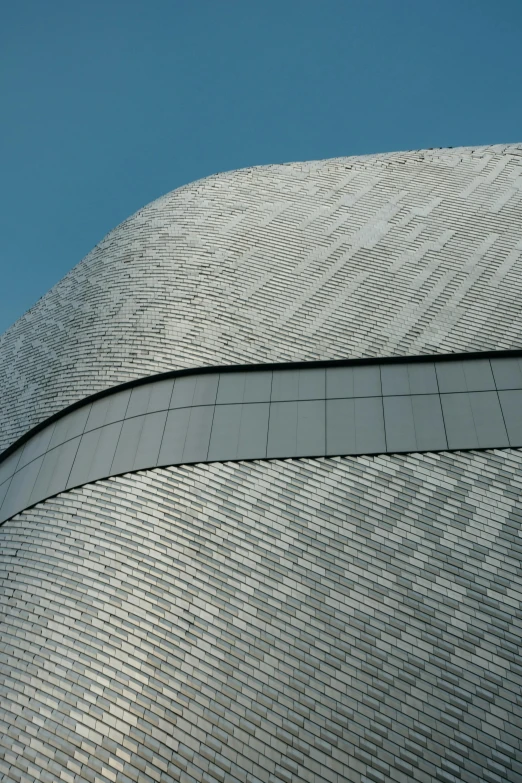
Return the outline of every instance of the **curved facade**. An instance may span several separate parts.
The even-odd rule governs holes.
[[[520,520],[521,456],[520,370],[522,286],[522,146],[440,150],[265,167],[213,176],[160,198],[117,228],[1,338],[0,486],[15,481],[16,471],[33,464],[34,482],[24,504],[9,506],[2,529],[2,663],[0,780],[5,781],[352,781],[518,781],[522,773]],[[172,383],[168,405],[151,410],[131,383],[154,374],[228,365],[227,380],[210,403],[191,397],[189,408],[213,407],[206,454],[137,463],[121,434],[139,429],[151,451],[149,416],[177,416]],[[326,412],[324,450],[269,452],[270,420],[276,405],[296,405],[295,438],[299,432],[299,403],[321,402]],[[332,437],[346,431],[347,412],[361,399],[382,400],[384,447],[328,450],[328,404],[333,399],[337,418]],[[379,369],[380,390],[330,395],[326,376],[336,360],[346,369],[361,357]],[[265,452],[253,454],[239,451],[242,417],[234,425],[233,408],[268,405]],[[131,385],[123,417],[88,428],[90,395],[104,394],[123,382]],[[91,453],[79,488],[69,481],[82,442],[120,422],[109,469],[102,470],[107,449]],[[318,384],[318,366],[308,362],[327,362],[324,391],[274,392],[274,377],[302,371],[307,390]],[[434,375],[404,389],[397,373],[387,395],[382,366],[432,366]],[[424,425],[435,421],[429,397],[440,406],[445,441],[419,441]],[[476,441],[458,440],[463,414],[447,417],[447,409],[466,400]],[[270,364],[271,368],[235,368],[251,380],[251,398],[234,398],[234,365]],[[78,440],[64,485],[51,483],[65,464],[54,450]],[[317,435],[318,410],[303,406],[303,426]],[[270,372],[270,394],[264,399],[253,380]],[[42,424],[20,447],[18,462],[6,479],[20,437]],[[273,429],[278,438],[290,425],[287,407]],[[394,426],[396,435],[407,448],[387,447]],[[479,356],[444,358],[443,354],[487,351]],[[75,404],[74,421],[59,414]],[[301,362],[299,371],[282,367],[283,362]],[[405,404],[411,411],[410,430],[404,424]],[[171,381],[163,376],[157,400]]]
[[[176,190],[147,206],[112,232],[0,339],[0,374],[2,378],[0,413],[1,449],[38,422],[83,397],[122,382],[165,371],[210,365],[374,357],[522,348],[521,145],[415,152],[263,167],[217,175]]]

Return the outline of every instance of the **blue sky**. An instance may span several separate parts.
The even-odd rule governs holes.
[[[522,141],[522,0],[276,0],[19,0],[4,5],[0,33],[0,76],[3,116],[0,125],[0,261],[2,274],[0,325],[1,333],[83,257],[112,228],[150,200],[185,183],[219,171],[260,164],[398,150]]]

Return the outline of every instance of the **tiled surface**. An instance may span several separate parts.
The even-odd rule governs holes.
[[[516,145],[400,153],[263,167],[216,175],[172,192],[144,208],[114,230],[0,339],[0,450],[28,429],[78,399],[125,381],[166,370],[205,365],[395,355],[522,347],[522,146]]]
[[[24,451],[0,465],[0,501],[12,466],[21,467],[11,482],[32,482],[32,503],[46,486],[57,492],[72,452],[90,482],[11,518],[0,530],[0,782],[226,783],[412,783],[518,783],[522,776],[520,495],[522,480],[522,454],[515,450],[170,466],[104,480],[112,465],[137,470],[156,457],[162,467],[175,461],[180,433],[191,460],[228,447],[247,460],[251,443],[270,430],[266,399],[246,375],[239,385],[221,387],[209,377],[122,392],[42,431]],[[522,347],[522,147],[511,145],[471,149],[437,150],[265,167],[217,175],[172,192],[140,211],[116,229],[0,339],[0,448],[74,401],[124,381],[176,368],[237,363],[422,354]],[[307,437],[319,448],[317,395],[326,388],[327,406],[342,406],[344,427],[330,428],[326,409],[326,452],[331,438],[350,439],[358,450],[381,449],[384,438],[427,444],[442,414],[452,417],[452,439],[473,433],[468,448],[488,447],[502,420],[484,417],[484,403],[498,395],[506,428],[522,438],[522,362],[493,364],[492,369],[455,365],[434,385],[433,369],[304,376],[289,373],[275,389],[280,425],[272,430],[271,449],[300,448],[298,422],[308,422]],[[162,429],[172,435],[165,446],[152,436]],[[397,426],[383,427],[384,406]],[[256,415],[243,419],[246,404]]]
[[[10,520],[2,528],[0,775],[2,783],[48,781],[115,783],[227,782],[438,783],[518,783],[522,776],[521,631],[521,523],[522,452],[493,452],[219,464],[155,470],[107,480],[58,496]]]
[[[365,366],[241,372],[187,376],[154,382],[87,404],[44,429],[7,458],[5,468],[0,461],[0,522],[38,501],[93,480],[142,469],[195,462],[352,455],[522,446],[522,380],[519,357]]]

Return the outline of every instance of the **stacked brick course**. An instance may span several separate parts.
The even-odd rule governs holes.
[[[1,781],[220,781],[445,781],[520,781],[522,714],[520,703],[521,586],[520,495],[522,488],[522,455],[503,452],[207,465],[160,469],[107,480],[64,494],[14,518],[2,528],[6,578],[2,603],[3,707]]]
[[[522,145],[414,152],[254,168],[211,177],[175,191],[150,204],[112,232],[0,339],[0,450],[33,425],[84,396],[125,381],[163,371],[205,365],[396,355],[522,347]]]
[[[514,782],[522,777],[520,492],[522,488],[522,454],[516,448],[497,451],[241,462],[158,468],[101,480],[53,497],[9,519],[0,530],[0,704],[0,782],[108,782],[357,783]],[[121,381],[177,367],[210,364],[410,354],[520,347],[522,292],[522,147],[514,146],[433,151],[267,167],[212,177],[161,198],[120,226],[4,336],[0,344],[3,446],[64,405]]]

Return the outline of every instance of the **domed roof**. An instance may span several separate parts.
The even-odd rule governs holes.
[[[522,145],[507,145],[366,156],[253,168],[212,176],[169,193],[142,209],[111,232],[93,251],[0,338],[0,448],[4,448],[29,427],[84,396],[130,379],[178,368],[216,364],[379,356],[522,347]]]

